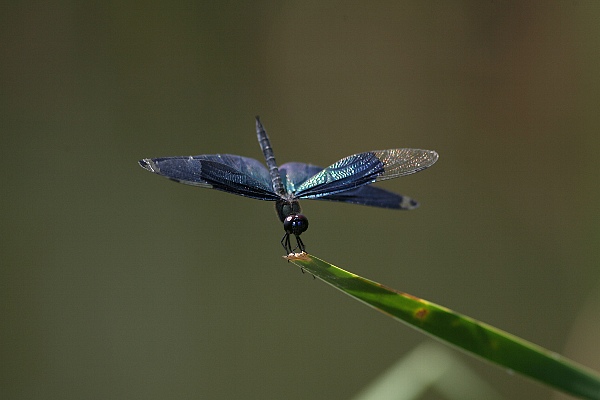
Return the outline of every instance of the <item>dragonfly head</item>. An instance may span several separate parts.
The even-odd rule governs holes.
[[[284,219],[283,223],[284,229],[287,234],[292,234],[298,237],[302,233],[308,229],[308,219],[304,215],[300,214],[290,214]]]

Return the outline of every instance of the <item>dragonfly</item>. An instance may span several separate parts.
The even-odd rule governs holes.
[[[299,236],[309,228],[308,219],[302,214],[299,199],[326,200],[400,210],[410,210],[418,207],[418,203],[411,198],[369,185],[376,182],[408,175],[421,171],[433,165],[439,157],[435,151],[422,149],[402,148],[364,152],[345,157],[326,168],[299,162],[288,162],[278,167],[269,137],[257,115],[256,120],[257,137],[266,162],[266,167],[256,159],[232,154],[209,154],[193,156],[182,156],[141,159],[138,164],[145,169],[179,183],[217,190],[259,200],[274,201],[276,212],[283,225],[285,233],[280,242],[287,254],[305,253],[305,245]],[[296,239],[296,246],[292,248],[291,235]]]

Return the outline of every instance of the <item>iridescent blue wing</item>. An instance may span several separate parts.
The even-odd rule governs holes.
[[[401,195],[376,187],[367,185],[358,188],[316,198],[318,200],[326,200],[344,202],[354,204],[365,205],[384,208],[407,210],[413,209],[418,207],[418,202],[411,198]]]
[[[335,201],[393,209],[412,209],[417,207],[418,203],[411,198],[368,185],[364,185],[360,187],[318,197],[313,197],[313,199]],[[279,169],[284,186],[289,193],[296,195],[298,187],[324,169],[315,165],[293,162],[282,165]]]
[[[139,160],[139,164],[148,171],[161,175],[180,183],[219,190],[251,198],[274,201],[280,198],[273,190],[270,176],[268,171],[264,165],[255,159],[235,155],[223,154],[205,155],[181,157],[169,157]]]
[[[297,162],[290,162],[284,164],[279,167],[279,171],[282,179],[283,186],[288,193],[295,194],[300,186],[307,180],[323,170],[323,168],[315,165]]]
[[[318,172],[313,176],[304,180],[291,191],[296,198],[314,198],[329,197],[335,200],[332,195],[361,187],[374,182],[412,174],[427,168],[437,161],[438,155],[435,151],[416,149],[389,149],[356,154],[342,159],[328,167]],[[364,193],[358,192],[361,198]]]

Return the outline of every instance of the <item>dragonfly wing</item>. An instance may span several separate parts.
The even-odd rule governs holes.
[[[279,169],[282,180],[282,182],[288,193],[296,193],[297,189],[307,180],[323,170],[323,168],[318,166],[297,162],[290,162],[280,166]]]
[[[168,157],[142,160],[138,163],[148,171],[161,175],[180,183],[219,190],[247,197],[264,200],[276,200],[280,198],[273,190],[270,175],[265,166],[255,159],[234,155],[222,154],[206,155],[180,157]]]
[[[428,150],[412,149],[389,149],[355,154],[342,159],[312,176],[296,188],[295,195],[299,198],[317,198],[330,195],[349,190],[381,180],[412,174],[433,165],[437,160],[438,156],[436,152]]]
[[[394,149],[371,151],[384,165],[384,172],[376,177],[376,181],[380,181],[390,179],[415,173],[425,169],[433,165],[438,160],[439,156],[437,152],[429,150],[404,148],[400,149]]]
[[[413,209],[418,207],[418,203],[409,197],[400,195],[383,189],[368,185],[364,185],[357,188],[322,196],[317,198],[319,200],[335,201],[393,209]],[[295,193],[298,187],[307,180],[323,170],[323,168],[314,165],[296,162],[291,162],[283,165],[279,168],[284,186],[291,193]]]
[[[418,202],[409,197],[400,195],[383,189],[368,185],[330,195],[326,195],[316,199],[320,200],[327,200],[343,202],[355,204],[394,209],[407,210],[413,209],[418,207]]]

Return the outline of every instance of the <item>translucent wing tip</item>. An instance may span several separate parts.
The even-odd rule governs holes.
[[[425,155],[424,168],[427,168],[431,166],[437,162],[439,158],[439,154],[436,151],[432,150],[421,150]]]
[[[436,163],[439,158],[439,154],[434,150],[418,149],[397,149],[402,150],[409,154],[408,158],[412,160],[417,165],[424,169],[429,167]]]
[[[430,154],[430,157],[432,161],[431,164],[435,163],[439,158],[439,155],[436,151],[432,150],[424,150]]]
[[[408,175],[418,172],[430,167],[439,159],[439,155],[436,151],[430,150],[405,148],[381,150],[371,152],[384,164],[385,172],[377,177],[377,181],[385,180]]]
[[[415,200],[411,198],[404,196],[402,196],[402,200],[399,204],[399,209],[404,210],[411,210],[415,209],[419,207],[419,203]]]
[[[143,159],[138,161],[139,165],[143,168],[151,172],[157,172],[156,166],[153,161],[152,159]]]

